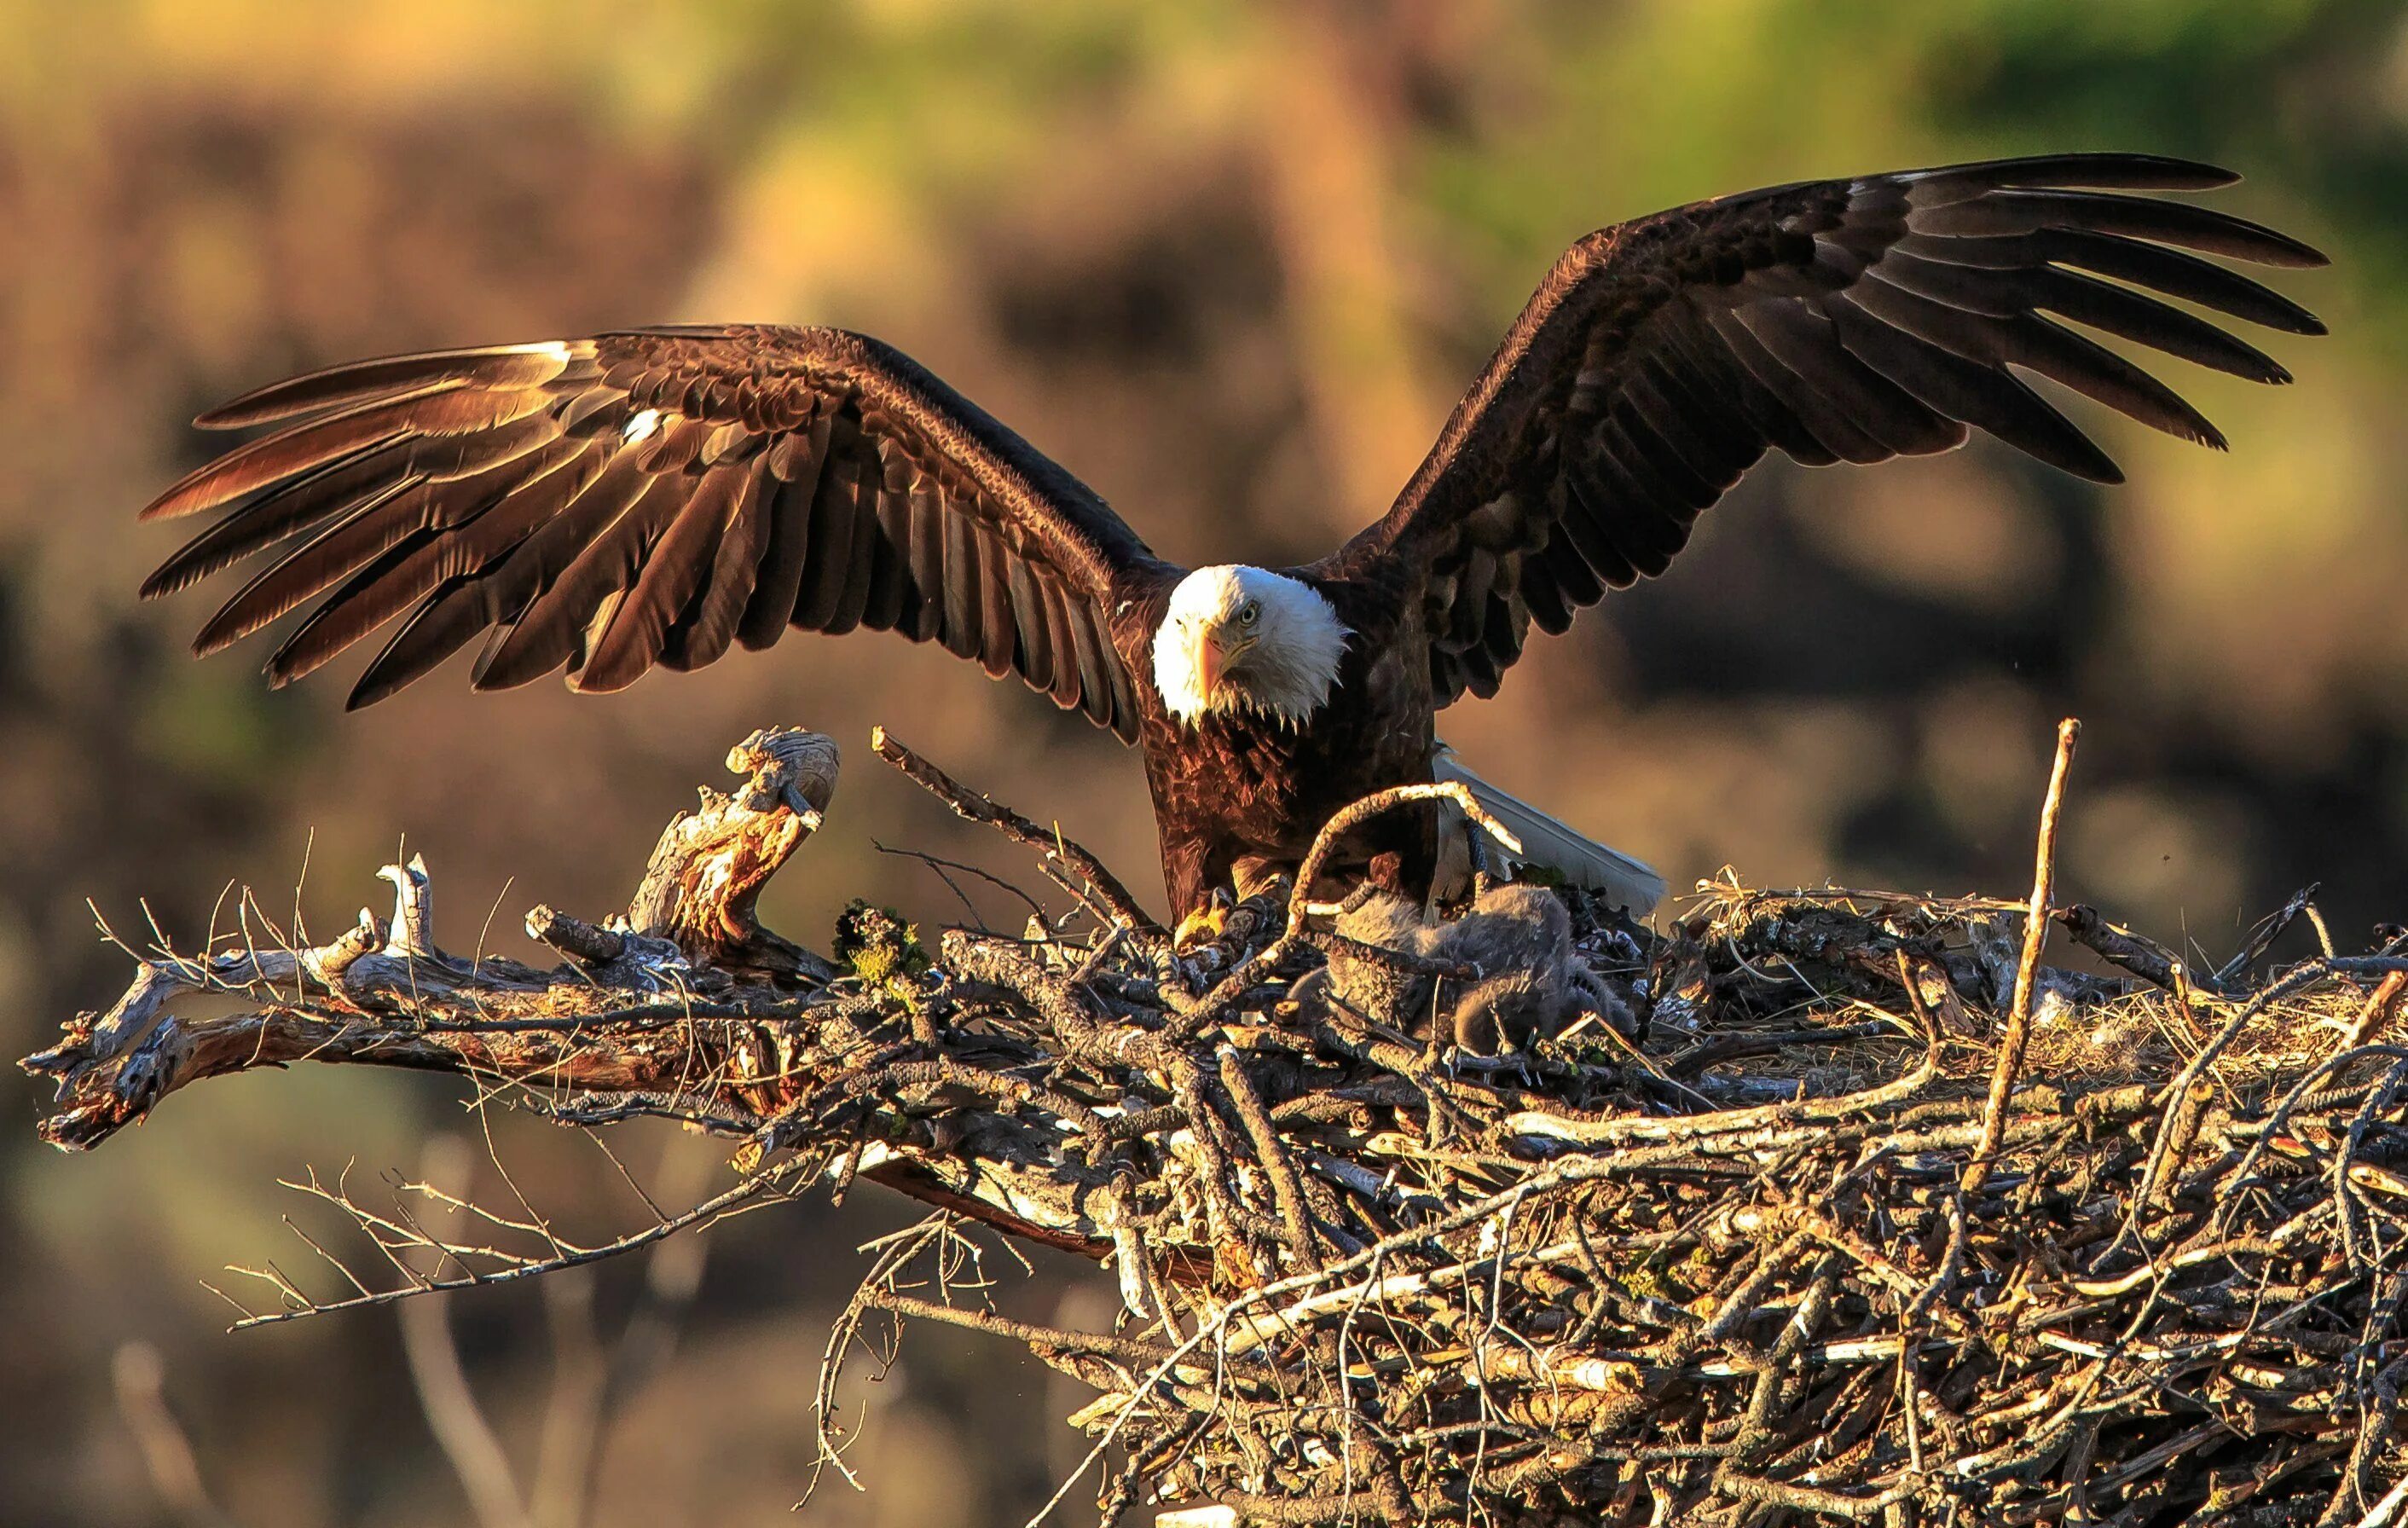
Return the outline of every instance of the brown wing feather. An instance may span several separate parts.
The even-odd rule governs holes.
[[[430,670],[483,631],[497,630],[475,671],[480,688],[515,685],[566,665],[579,688],[609,691],[630,683],[657,663],[682,668],[714,661],[734,642],[766,647],[790,625],[831,632],[896,628],[1025,680],[1128,737],[1136,731],[1135,692],[1122,654],[1096,639],[1123,581],[1161,573],[1141,541],[1084,485],[902,355],[870,339],[829,329],[741,328],[624,332],[581,340],[422,354],[344,365],[265,388],[203,417],[209,427],[280,426],[185,478],[144,511],[146,519],[223,511],[153,575],[144,593],[163,595],[259,552],[270,561],[203,630],[206,651],[320,599],[270,661],[275,683],[301,677],[397,616],[408,617],[352,692],[355,706],[380,699]]]
[[[1664,570],[1696,521],[1770,447],[1813,465],[1950,450],[1978,427],[2042,460],[2099,482],[2121,478],[2106,452],[2015,374],[2042,376],[2157,429],[2221,449],[2224,437],[2171,387],[2069,323],[2261,382],[2289,380],[2274,360],[2164,296],[2293,334],[2323,333],[2313,314],[2246,277],[2185,250],[2283,267],[2323,264],[2314,249],[2260,225],[2192,205],[2122,193],[2214,188],[2237,178],[2208,165],[2144,155],[2101,154],[2009,160],[1781,187],[1695,205],[1603,230],[1576,244],[1553,268],[1389,514],[1310,571],[1325,578],[1364,578],[1398,556],[1418,568],[1437,701],[1493,692],[1532,622],[1556,632],[1607,590]]]

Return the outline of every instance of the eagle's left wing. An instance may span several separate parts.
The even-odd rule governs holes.
[[[2220,449],[2224,439],[2200,413],[2150,374],[2046,314],[2259,382],[2289,380],[2275,361],[2156,293],[2295,334],[2323,333],[2313,315],[2261,285],[2185,250],[2286,267],[2323,264],[2316,250],[2265,227],[2190,205],[2112,192],[2208,189],[2237,179],[2214,167],[2152,155],[2085,154],[2000,161],[1785,186],[1702,203],[1598,231],[1573,247],[1550,272],[1389,514],[1310,571],[1324,578],[1363,577],[1386,559],[1406,558],[1422,581],[1437,702],[1494,692],[1533,621],[1555,633],[1605,591],[1665,570],[1695,521],[1770,446],[1810,464],[1874,461],[1956,447],[1975,425],[2046,462],[2095,481],[2120,480],[2114,463],[2009,368],[2045,376],[2157,428]]]
[[[893,630],[1023,679],[1133,742],[1143,680],[1113,645],[1111,614],[1130,586],[1156,578],[1163,566],[1099,496],[1021,437],[888,345],[833,329],[730,326],[648,330],[359,362],[263,389],[202,417],[206,427],[282,426],[203,465],[152,503],[144,518],[220,515],[150,577],[145,594],[165,594],[259,551],[267,564],[205,625],[194,646],[207,654],[314,600],[315,607],[268,660],[273,683],[299,678],[388,622],[399,624],[351,692],[354,707],[391,695],[490,629],[473,677],[480,689],[510,687],[566,666],[580,690],[617,690],[655,665],[692,669],[736,645],[768,647],[786,630]]]

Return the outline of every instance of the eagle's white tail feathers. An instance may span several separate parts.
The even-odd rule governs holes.
[[[1483,807],[1521,840],[1523,852],[1511,855],[1491,839],[1486,851],[1515,863],[1535,865],[1555,872],[1565,883],[1591,891],[1634,917],[1644,917],[1665,894],[1668,883],[1651,866],[1585,836],[1545,811],[1510,794],[1470,770],[1450,747],[1440,741],[1431,761],[1435,779],[1463,783]],[[1469,823],[1460,810],[1450,806],[1441,808],[1440,885],[1456,877],[1468,882]]]

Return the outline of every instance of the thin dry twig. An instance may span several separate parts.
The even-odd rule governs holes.
[[[1096,901],[1104,917],[1142,934],[1159,935],[1160,928],[1128,890],[1097,858],[1054,829],[1047,829],[987,797],[967,788],[880,729],[872,729],[871,750],[966,820],[992,826],[1015,842],[1038,851],[1046,863],[1058,863],[1083,885],[1082,890]]]
[[[2015,969],[2014,993],[1985,1104],[1981,1138],[1959,1184],[1969,1193],[1978,1187],[1999,1146],[2005,1125],[2007,1103],[2022,1065],[2054,890],[2058,826],[2065,783],[2082,724],[2070,717],[2059,723],[2050,778],[2040,818],[2033,885],[2026,914],[2022,951]]]

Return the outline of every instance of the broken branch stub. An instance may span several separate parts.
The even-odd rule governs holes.
[[[692,964],[714,966],[741,979],[821,984],[836,974],[834,965],[761,925],[754,907],[762,888],[818,825],[834,794],[841,762],[836,741],[824,735],[790,728],[757,731],[730,750],[728,769],[751,777],[732,796],[702,787],[697,809],[674,818],[658,840],[625,919],[632,933],[673,942]]]
[[[761,888],[812,831],[833,793],[840,761],[833,739],[797,728],[758,731],[729,753],[729,767],[751,777],[732,796],[704,788],[698,810],[680,814],[662,834],[626,915],[597,925],[543,906],[528,915],[528,932],[578,963],[547,972],[495,956],[463,959],[440,949],[434,935],[432,879],[423,857],[380,869],[394,898],[389,920],[363,908],[358,922],[323,945],[238,943],[188,955],[164,944],[141,958],[133,981],[108,1011],[70,1019],[58,1044],[20,1064],[58,1083],[59,1098],[39,1133],[59,1147],[86,1150],[146,1115],[169,1093],[202,1078],[307,1059],[443,1070],[569,1090],[678,1094],[693,1078],[710,1078],[744,1098],[740,1127],[754,1128],[787,1099],[746,1078],[777,1078],[781,1065],[726,1030],[634,1035],[609,1027],[670,994],[695,1019],[695,996],[729,997],[729,1014],[774,1012],[798,986],[822,986],[836,969],[829,962],[760,925],[754,907]],[[198,995],[251,1001],[259,1011],[225,1019],[194,1019],[167,1011],[173,1001]],[[600,1027],[572,1035],[568,1026],[582,1019]]]

